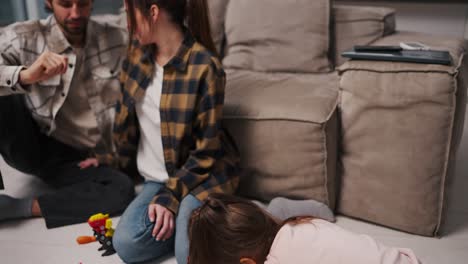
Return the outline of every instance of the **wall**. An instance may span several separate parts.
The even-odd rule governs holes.
[[[119,9],[122,5],[124,1],[118,0],[96,0],[93,4],[93,14],[97,14],[118,13]],[[45,12],[44,5],[44,0],[25,0],[25,4],[27,12],[27,17],[30,19],[37,19],[44,18],[50,14]],[[1,2],[5,0],[0,0]],[[17,1],[19,0],[12,0]]]
[[[4,26],[9,24],[15,21],[22,20],[26,19],[26,10],[22,2],[17,0],[1,0],[0,3],[0,26]]]

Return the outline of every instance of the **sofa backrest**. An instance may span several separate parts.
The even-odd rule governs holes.
[[[227,68],[243,69],[264,72],[324,73],[332,71],[332,64],[330,60],[330,17],[331,9],[330,0],[242,0],[229,1],[225,17],[226,53],[222,64]]]
[[[395,10],[391,8],[379,7],[369,7],[342,5],[334,5],[331,11],[331,30],[329,36],[330,49],[329,56],[333,65],[338,66],[342,65],[346,60],[339,55],[344,51],[350,49],[355,45],[365,45],[370,44],[385,36],[389,35],[395,32],[396,28],[395,21]],[[218,50],[223,57],[226,52],[226,40],[225,27],[226,13],[230,0],[209,0],[208,2],[210,13],[213,39]],[[110,23],[114,23],[126,28],[126,18],[123,9],[121,15],[105,15],[95,16],[96,19]]]
[[[210,13],[210,17],[211,27],[213,39],[218,50],[219,54],[224,55],[225,27],[225,18],[226,14],[227,6],[230,0],[208,0],[208,5]]]
[[[339,55],[344,51],[351,48],[355,45],[365,45],[370,44],[378,39],[395,32],[395,10],[390,8],[380,7],[367,7],[340,5],[334,5],[331,11],[331,30],[329,35],[329,39],[331,51],[329,56],[336,67],[340,65],[346,60]],[[212,32],[215,43],[219,50],[220,54],[224,55],[226,52],[226,32],[225,27],[226,13],[230,0],[209,0],[212,28]],[[265,10],[259,10],[259,14]],[[296,40],[301,42],[301,39]],[[244,21],[237,21],[241,23]]]

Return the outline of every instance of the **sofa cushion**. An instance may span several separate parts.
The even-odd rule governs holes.
[[[346,215],[366,220],[401,230],[427,236],[437,235],[443,221],[449,184],[454,168],[455,154],[461,138],[466,104],[467,67],[463,55],[467,44],[461,40],[411,33],[399,33],[380,40],[375,44],[382,45],[394,45],[402,41],[416,41],[424,43],[435,49],[448,49],[453,57],[454,66],[388,62],[350,61],[339,68],[342,76],[340,86],[342,91],[340,107],[342,134],[342,181],[338,211]]]
[[[338,97],[338,76],[334,74],[282,74],[262,73],[239,70],[227,70],[227,83],[224,116],[225,125],[239,146],[241,154],[241,163],[244,173],[240,181],[240,194],[257,200],[268,201],[275,197],[280,196],[298,199],[314,199],[335,208],[335,184],[337,127],[336,108]]]
[[[340,65],[348,59],[341,57],[341,53],[350,49],[355,45],[367,45],[387,35],[394,33],[395,29],[395,10],[390,8],[378,7],[367,7],[340,5],[335,5],[333,9],[333,19],[335,31],[335,52],[334,50],[335,65]]]
[[[224,53],[223,52],[224,34],[225,29],[224,25],[227,6],[230,0],[210,0],[207,1],[210,13],[211,31],[214,43],[220,54]]]
[[[226,15],[226,29],[227,53],[223,63],[227,68],[232,68],[272,72],[330,72],[329,53],[330,0],[255,0],[236,0],[229,3]]]

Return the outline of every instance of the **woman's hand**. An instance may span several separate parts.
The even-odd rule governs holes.
[[[165,207],[158,204],[150,204],[148,210],[148,215],[151,222],[156,222],[152,234],[152,236],[156,238],[157,241],[163,240],[164,241],[168,239],[173,235],[174,231],[174,215],[170,210]]]
[[[99,166],[99,161],[95,158],[89,158],[85,160],[80,162],[78,165],[80,168],[81,169],[85,169],[92,166],[97,167]]]

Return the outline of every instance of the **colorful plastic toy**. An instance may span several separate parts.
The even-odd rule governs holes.
[[[99,213],[92,216],[88,219],[88,223],[93,230],[93,236],[81,236],[77,238],[78,244],[84,244],[93,242],[98,241],[102,246],[98,250],[100,251],[105,250],[102,256],[108,256],[116,253],[112,243],[112,238],[114,233],[114,229],[112,227],[112,219],[110,219],[108,214]]]

